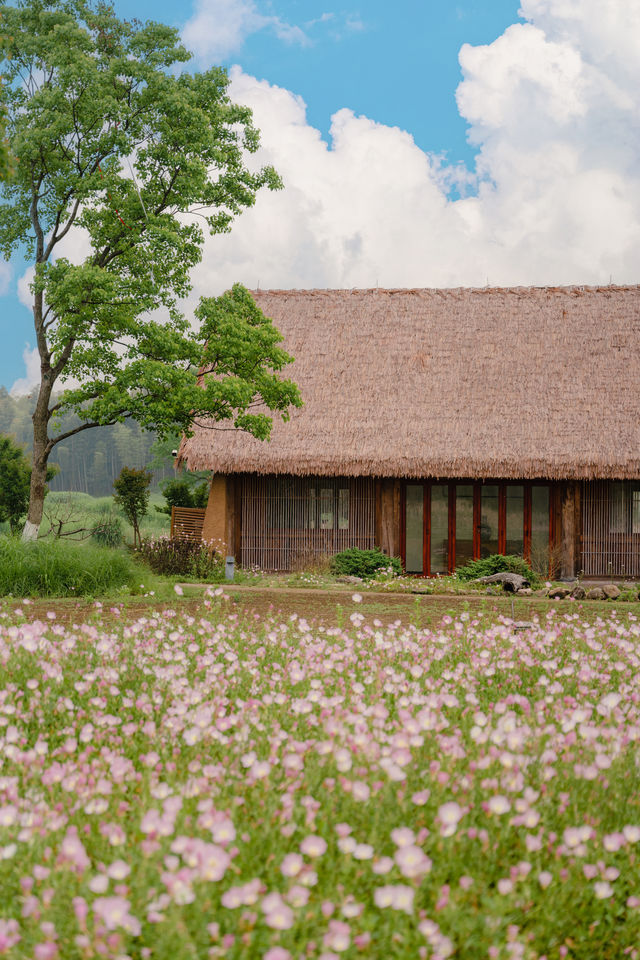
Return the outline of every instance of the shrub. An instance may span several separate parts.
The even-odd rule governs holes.
[[[463,581],[469,581],[502,572],[510,572],[518,574],[526,578],[533,588],[540,585],[540,579],[530,566],[522,557],[514,555],[507,555],[493,554],[488,557],[472,561],[456,569],[456,576]]]
[[[163,507],[156,507],[156,511],[171,515],[172,506],[190,508],[206,508],[207,504],[209,491],[208,484],[204,482],[195,487],[186,480],[173,480],[166,483],[163,488],[163,493],[167,505]]]
[[[99,519],[94,526],[92,530],[91,536],[94,541],[102,547],[117,548],[122,544],[123,538],[123,531],[121,519],[108,511],[103,511]]]
[[[400,559],[396,557],[389,557],[378,548],[366,550],[351,548],[342,551],[334,556],[331,561],[331,572],[335,574],[357,576],[363,579],[370,579],[376,576],[378,571],[391,567],[395,575],[399,575],[403,572]]]
[[[224,562],[221,556],[213,551],[207,541],[180,540],[163,537],[144,541],[135,553],[156,573],[168,576],[187,576],[209,581],[224,581]]]
[[[43,597],[78,596],[96,596],[133,581],[134,570],[128,557],[123,553],[92,546],[60,541],[46,541],[26,542],[10,537],[0,537],[0,595]]]

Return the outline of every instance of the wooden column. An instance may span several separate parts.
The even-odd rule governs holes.
[[[225,556],[228,551],[228,544],[233,545],[233,538],[229,538],[228,520],[228,510],[230,479],[224,475],[213,475],[211,482],[209,496],[204,519],[202,534],[203,540],[208,541],[215,550]]]
[[[389,478],[384,478],[376,481],[376,511],[375,526],[376,544],[386,553],[390,556],[400,556],[401,552],[401,481]]]
[[[579,571],[581,562],[580,551],[580,486],[578,481],[567,481],[562,485],[561,496],[561,527],[558,539],[561,547],[560,572],[560,577],[575,577]]]

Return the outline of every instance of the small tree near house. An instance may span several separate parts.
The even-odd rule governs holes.
[[[147,513],[150,494],[150,486],[153,474],[143,469],[136,469],[124,467],[114,482],[114,501],[122,507],[126,517],[133,529],[134,547],[142,545],[139,525],[141,520]]]

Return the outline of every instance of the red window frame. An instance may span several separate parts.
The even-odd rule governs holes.
[[[411,575],[427,577],[436,576],[430,570],[431,550],[431,488],[433,484],[448,485],[448,573],[453,573],[455,568],[456,518],[456,485],[461,484],[473,485],[473,555],[476,560],[481,556],[481,531],[482,490],[485,485],[498,485],[498,551],[503,554],[506,549],[506,529],[507,487],[513,485],[524,486],[523,521],[523,555],[528,562],[531,557],[532,527],[532,487],[545,485],[549,490],[549,547],[551,555],[556,537],[554,483],[550,481],[499,480],[473,481],[461,478],[445,483],[434,480],[414,480],[405,482],[402,489],[401,532],[401,556],[403,565],[406,569],[406,488],[408,484],[423,484],[423,569],[421,573],[411,571]]]

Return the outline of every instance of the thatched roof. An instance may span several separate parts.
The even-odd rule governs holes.
[[[179,457],[193,469],[210,469],[219,473],[252,472],[274,474],[366,475],[410,477],[640,478],[640,287],[601,287],[421,290],[331,290],[254,292],[255,300],[285,336],[285,347],[297,359],[285,372],[299,385],[306,406],[293,412],[290,422],[274,421],[271,442],[261,442],[241,432],[198,429],[181,447]]]

